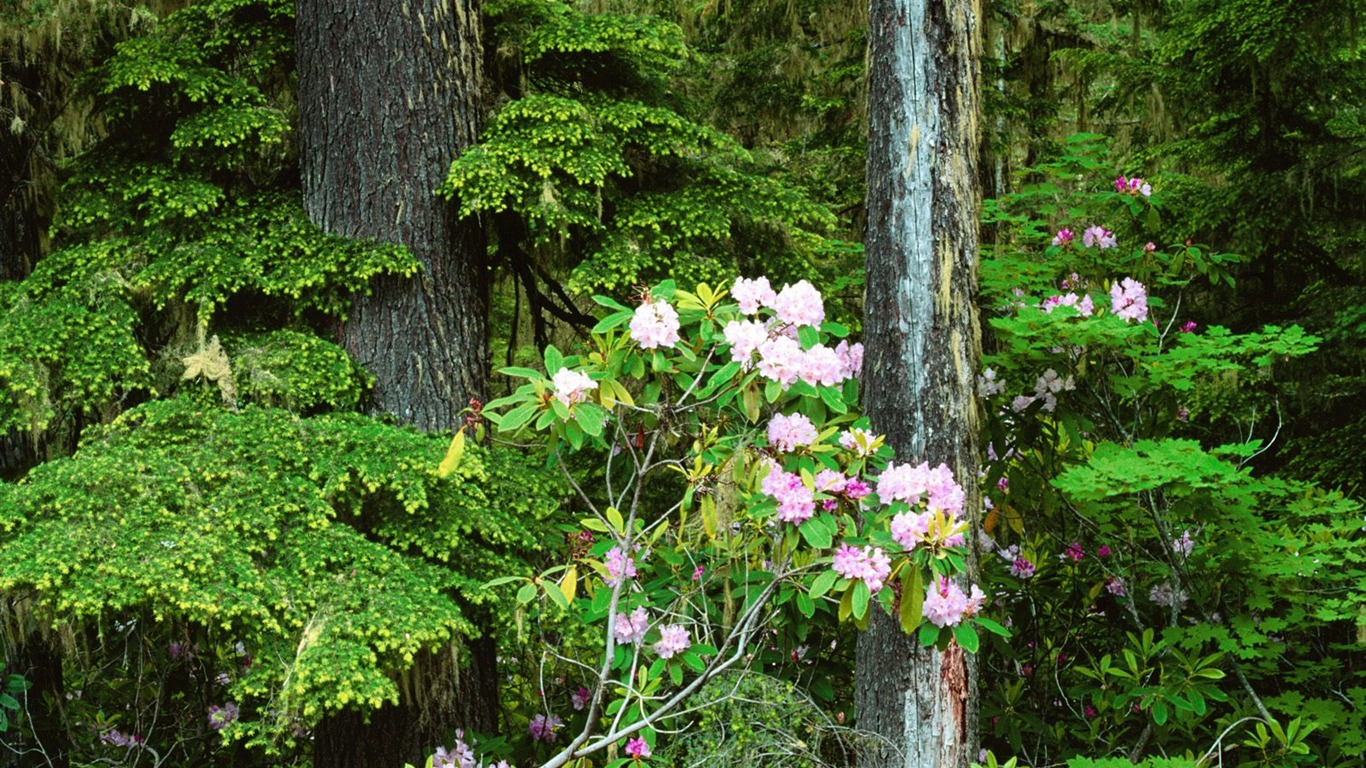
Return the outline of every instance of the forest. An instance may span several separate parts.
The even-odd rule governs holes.
[[[1366,462],[1355,451],[1366,435],[1366,57],[1364,0],[4,0],[0,19],[0,764],[30,767],[561,768],[1040,768],[1366,767]]]

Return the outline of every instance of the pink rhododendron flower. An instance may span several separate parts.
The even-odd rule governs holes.
[[[1102,545],[1097,551],[1097,556],[1101,558],[1109,557],[1113,553],[1108,545]]]
[[[1183,558],[1188,557],[1193,550],[1194,543],[1189,530],[1184,530],[1181,536],[1172,542],[1172,549],[1174,553],[1179,555]]]
[[[582,711],[588,704],[591,700],[591,693],[586,687],[580,686],[575,692],[571,694],[571,704],[576,711]]]
[[[822,344],[817,344],[804,352],[799,376],[804,381],[813,386],[836,386],[848,378],[846,365],[835,350]]]
[[[637,573],[634,559],[627,556],[620,546],[616,546],[607,552],[604,558],[604,563],[608,571],[608,577],[604,580],[609,587],[614,587],[624,578],[629,579],[635,577]]]
[[[722,331],[727,343],[731,345],[731,354],[734,361],[742,363],[743,370],[748,370],[754,366],[753,357],[760,347],[769,337],[769,331],[761,321],[730,321]]]
[[[799,525],[814,515],[815,508],[814,493],[811,488],[806,487],[799,475],[786,472],[775,464],[761,483],[761,491],[779,501],[778,516],[780,521]]]
[[[928,532],[931,513],[901,512],[894,517],[890,525],[890,531],[893,539],[907,551],[913,550],[926,536]]]
[[[1188,321],[1179,328],[1181,333],[1193,333],[1198,328],[1198,324],[1194,321]]]
[[[1094,303],[1089,294],[1080,297],[1075,293],[1068,293],[1064,295],[1055,295],[1044,300],[1040,306],[1044,312],[1050,313],[1059,306],[1067,306],[1075,308],[1082,317],[1090,317],[1094,311]]]
[[[1114,576],[1107,579],[1105,586],[1106,591],[1115,596],[1125,596],[1127,592],[1122,581]]]
[[[823,321],[825,316],[821,294],[807,280],[802,280],[795,284],[785,286],[772,303],[772,307],[781,321],[796,326],[819,326]]]
[[[909,464],[889,464],[887,469],[879,476],[877,486],[879,498],[885,503],[896,500],[915,505],[926,495],[928,505],[954,515],[961,513],[965,496],[963,490],[954,479],[952,471],[943,463],[931,470],[927,462],[914,467]]]
[[[763,377],[778,382],[785,388],[796,382],[801,376],[806,364],[805,355],[798,341],[786,336],[779,336],[765,340],[759,347],[760,359],[758,363],[758,370]]]
[[[1093,225],[1085,230],[1083,234],[1083,242],[1086,248],[1097,247],[1104,249],[1116,247],[1117,241],[1114,233],[1099,226]]]
[[[679,341],[679,317],[675,309],[663,300],[652,300],[640,305],[636,310],[630,324],[630,335],[644,350],[671,346]]]
[[[1012,576],[1021,579],[1027,579],[1033,576],[1036,570],[1034,564],[1024,557],[1016,557],[1012,563],[1009,570]]]
[[[556,714],[548,717],[543,714],[537,714],[528,725],[532,740],[552,743],[556,741],[558,729],[562,726],[562,721]]]
[[[1112,311],[1118,316],[1128,321],[1144,321],[1148,315],[1148,311],[1146,289],[1144,285],[1126,276],[1122,281],[1114,283],[1111,288]]]
[[[597,382],[593,381],[587,374],[567,368],[562,368],[552,377],[552,384],[555,398],[567,406],[571,406],[586,399],[587,392],[598,387]]]
[[[871,594],[876,594],[883,586],[891,571],[890,560],[882,549],[869,546],[859,548],[843,543],[833,556],[832,567],[839,575],[852,580],[862,580]]]
[[[624,750],[627,756],[633,760],[638,761],[651,756],[652,754],[650,747],[643,737],[633,737],[628,740]]]
[[[839,440],[840,445],[846,449],[854,451],[861,457],[866,457],[873,453],[872,445],[878,437],[872,433],[859,428],[852,428],[841,433]]]
[[[860,377],[864,352],[864,346],[860,343],[849,344],[847,340],[841,340],[834,350],[844,367],[843,378],[847,379],[852,378],[856,379]]]
[[[637,607],[630,615],[620,611],[616,615],[612,631],[617,642],[624,645],[631,644],[639,644],[643,639],[649,625],[648,613],[644,607]]]
[[[1070,245],[1074,238],[1074,233],[1069,229],[1065,227],[1058,231],[1052,241],[1052,245],[1057,246],[1066,246]]]
[[[737,300],[741,312],[748,315],[755,315],[761,307],[772,306],[777,298],[766,277],[760,277],[752,280],[741,278],[737,279],[731,289],[732,296]]]
[[[1079,562],[1084,559],[1085,555],[1084,550],[1078,542],[1073,542],[1067,546],[1063,554],[1060,559],[1068,558],[1075,562]]]
[[[769,444],[781,452],[792,452],[799,447],[811,445],[817,438],[817,430],[809,418],[802,413],[795,413],[788,416],[781,414],[775,414],[769,424],[767,434]]]
[[[688,630],[680,624],[664,626],[661,630],[661,637],[653,647],[656,654],[661,658],[668,659],[686,650],[691,644]]]
[[[980,589],[974,585],[972,589],[973,595],[971,599],[956,584],[944,577],[940,577],[936,585],[928,591],[922,606],[922,613],[925,618],[938,627],[957,626],[964,617],[974,612],[979,608],[984,597]]]
[[[845,488],[848,482],[848,478],[842,473],[834,470],[827,469],[823,469],[815,475],[814,480],[815,489],[820,492],[836,494],[842,492]]]

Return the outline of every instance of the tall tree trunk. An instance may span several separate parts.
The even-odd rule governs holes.
[[[305,207],[311,219],[329,233],[406,245],[423,265],[418,276],[377,278],[370,295],[357,296],[341,332],[342,344],[377,377],[374,394],[376,409],[425,430],[455,428],[470,397],[485,397],[487,358],[485,237],[476,227],[456,223],[453,206],[434,195],[456,155],[475,141],[481,122],[482,55],[478,0],[298,0],[296,42],[299,79],[301,165]],[[458,666],[453,648],[427,654],[405,677],[400,703],[366,714],[348,712],[326,718],[315,731],[315,768],[364,768],[421,763],[446,730],[457,726],[485,732],[496,730],[497,674],[492,641],[467,642],[462,652],[478,658]]]
[[[870,26],[867,269],[864,382],[866,412],[874,428],[885,433],[901,460],[947,462],[968,493],[965,509],[972,515],[980,508],[977,405],[974,386],[980,343],[975,304],[978,218],[979,4],[954,0],[871,0]],[[876,611],[870,627],[858,640],[855,698],[860,727],[880,736],[880,744],[863,755],[862,766],[921,768],[965,768],[976,755],[976,664],[954,643],[944,652],[923,649],[889,617]]]
[[[372,295],[358,296],[342,332],[344,346],[376,376],[375,397],[378,408],[422,429],[453,429],[470,397],[482,397],[487,384],[487,295],[484,236],[476,227],[456,223],[453,205],[434,196],[457,154],[476,140],[481,121],[482,54],[477,0],[401,0],[397,4],[375,0],[299,0],[296,37],[299,78],[301,158],[305,207],[311,219],[329,233],[406,245],[423,265],[417,278],[377,278]]]

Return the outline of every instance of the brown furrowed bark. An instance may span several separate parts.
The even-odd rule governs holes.
[[[376,376],[375,398],[378,409],[423,429],[454,429],[469,398],[484,396],[487,373],[487,295],[484,235],[474,226],[455,222],[453,206],[434,194],[457,154],[475,141],[481,122],[482,55],[477,1],[402,0],[398,2],[299,0],[296,38],[299,78],[301,158],[305,206],[311,219],[329,233],[406,245],[417,257],[423,269],[415,278],[377,278],[372,295],[357,297],[341,333],[344,346]]]
[[[863,384],[865,411],[874,429],[886,433],[899,461],[947,463],[968,493],[965,509],[975,516],[982,499],[977,484],[979,419],[974,387],[981,345],[975,305],[979,194],[978,190],[980,5],[952,0],[872,0],[870,17],[867,284]],[[861,766],[917,768],[965,768],[976,756],[976,662],[954,643],[943,652],[922,648],[889,617],[876,611],[869,630],[859,637],[856,676],[856,706],[860,728],[878,736],[877,743],[861,757]]]
[[[305,207],[311,219],[328,233],[405,245],[423,265],[414,277],[382,277],[372,282],[373,294],[357,296],[340,333],[342,345],[375,375],[374,408],[424,430],[456,429],[470,397],[485,398],[487,374],[487,290],[484,234],[473,225],[456,222],[453,205],[434,195],[457,154],[475,141],[482,121],[482,54],[478,0],[298,0],[296,54],[298,60],[301,162]],[[496,731],[498,691],[494,642],[485,638],[464,641],[458,661],[454,647],[425,654],[405,676],[400,703],[368,713],[349,711],[327,717],[315,730],[314,768],[365,768],[421,764],[451,728]]]

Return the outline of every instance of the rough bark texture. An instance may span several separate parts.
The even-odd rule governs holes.
[[[968,492],[966,510],[979,510],[977,433],[979,420],[974,389],[980,342],[975,306],[978,214],[979,3],[950,0],[871,0],[870,26],[867,269],[864,381],[865,409],[875,430],[886,433],[900,461],[947,463]],[[862,766],[921,768],[965,768],[975,756],[976,729],[975,662],[955,644],[942,653],[923,649],[891,619],[879,611],[857,644],[856,703],[860,727],[880,737],[861,759]]]
[[[406,245],[423,265],[417,277],[376,279],[371,296],[358,296],[340,332],[342,345],[376,376],[375,409],[426,430],[455,428],[470,397],[485,397],[487,362],[485,239],[477,227],[457,224],[452,206],[434,195],[455,157],[476,139],[481,119],[481,51],[478,0],[298,0],[296,54],[298,60],[301,160],[305,207],[311,219],[329,233]],[[314,768],[367,768],[422,763],[447,730],[458,726],[487,733],[496,730],[497,675],[492,641],[468,642],[463,652],[470,657],[462,669],[452,648],[424,656],[404,678],[400,703],[366,714],[348,712],[326,718],[315,730]]]
[[[301,158],[305,207],[311,219],[329,233],[407,245],[424,266],[417,278],[380,278],[370,296],[358,296],[341,333],[344,346],[376,376],[376,408],[423,429],[453,429],[469,398],[485,394],[487,361],[486,318],[487,297],[484,237],[476,227],[456,224],[453,206],[434,195],[458,153],[475,141],[480,126],[481,52],[478,0],[333,0],[299,0],[297,24]]]

